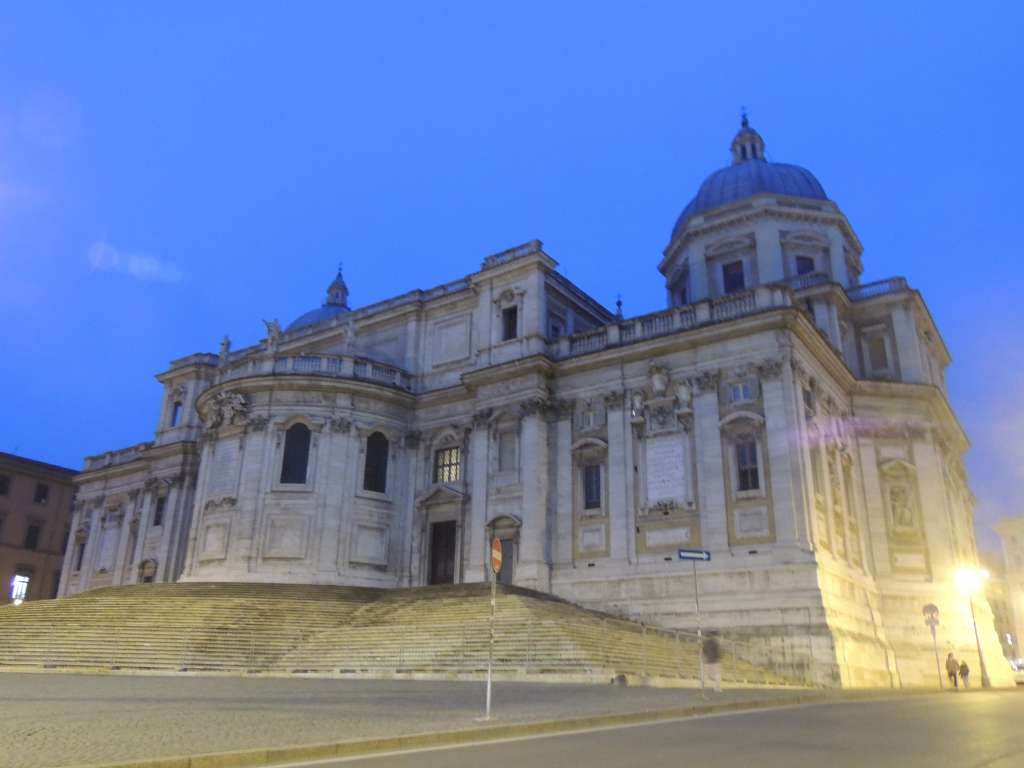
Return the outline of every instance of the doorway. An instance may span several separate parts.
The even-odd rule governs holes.
[[[452,584],[455,580],[456,528],[455,521],[446,521],[430,524],[430,545],[428,579],[429,585],[442,584]]]

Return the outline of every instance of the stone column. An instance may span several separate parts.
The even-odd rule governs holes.
[[[79,591],[88,590],[90,578],[94,570],[94,559],[102,534],[100,523],[103,510],[102,504],[94,507],[86,514],[89,522],[89,531],[79,576]]]
[[[609,487],[608,492],[609,509],[608,514],[610,533],[610,556],[612,560],[622,560],[631,559],[632,552],[629,547],[631,540],[632,523],[628,515],[626,489],[625,465],[626,461],[626,442],[631,438],[624,426],[623,392],[617,391],[605,396],[607,420],[608,448],[607,462]]]
[[[402,545],[400,552],[400,584],[409,587],[414,586],[414,575],[413,556],[416,519],[416,506],[417,492],[420,487],[419,474],[422,464],[421,436],[419,432],[410,432],[405,435],[404,444],[407,458],[406,473],[407,490],[405,498],[405,508],[401,512],[403,520]]]
[[[917,383],[928,383],[929,379],[924,369],[921,346],[915,321],[909,306],[905,304],[894,308],[891,315],[894,335],[894,339],[899,368],[899,376],[902,381]]]
[[[124,572],[130,536],[130,524],[135,511],[138,507],[140,491],[136,490],[129,494],[131,500],[130,509],[122,509],[118,547],[115,559],[112,582],[113,586],[120,586],[124,581]]]
[[[722,446],[719,420],[718,390],[719,371],[705,371],[696,380],[698,393],[693,401],[698,473],[699,509],[701,522],[702,542],[706,549],[720,551],[728,548],[728,532],[726,518],[725,480],[722,459]]]
[[[157,583],[168,580],[168,575],[171,571],[169,562],[174,525],[172,524],[179,514],[178,506],[181,486],[184,480],[181,476],[173,480],[169,490],[162,528],[162,535],[157,565],[157,572],[154,579]]]
[[[319,514],[322,527],[315,557],[315,569],[326,578],[332,578],[347,567],[354,526],[354,496],[363,479],[356,476],[359,465],[359,451],[365,449],[366,436],[354,428],[351,421],[345,417],[336,417],[329,420],[327,428],[322,431],[319,444],[317,489]],[[397,499],[396,488],[388,487],[393,504]],[[389,462],[393,461],[394,448],[389,445]],[[398,476],[398,471],[387,474]]]
[[[547,533],[547,424],[541,411],[545,403],[537,397],[522,404],[523,416],[521,430],[521,457],[523,520],[520,542],[521,547],[515,582],[527,587],[546,591],[550,589],[549,571],[544,556]]]
[[[801,516],[803,498],[799,484],[799,472],[794,470],[793,461],[800,456],[797,415],[791,406],[792,400],[787,394],[783,376],[791,373],[781,360],[770,360],[758,366],[765,417],[765,446],[767,452],[776,538],[776,543],[783,546],[797,547],[800,543],[798,522]]]
[[[562,401],[556,404],[554,412],[555,446],[555,475],[553,479],[556,484],[555,495],[555,511],[552,530],[548,533],[552,540],[553,561],[556,566],[571,566],[573,562],[574,545],[573,502],[572,418],[574,405],[572,401]]]
[[[844,249],[843,237],[840,231],[836,227],[829,230],[829,261],[832,280],[845,287],[850,286],[850,277],[848,272]]]
[[[490,451],[489,424],[492,409],[485,409],[473,414],[473,428],[470,438],[467,485],[470,493],[470,512],[468,524],[469,530],[464,533],[469,543],[469,553],[467,565],[464,571],[464,578],[466,582],[485,581],[488,577],[488,570],[485,563],[488,546],[486,526],[488,522],[488,504]]]

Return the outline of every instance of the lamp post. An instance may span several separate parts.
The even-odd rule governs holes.
[[[955,581],[960,591],[968,596],[972,622],[976,643],[981,675],[982,687],[987,689],[991,686],[983,656],[973,603],[974,594],[978,592],[989,575],[987,571],[975,568],[960,568],[954,574]]]

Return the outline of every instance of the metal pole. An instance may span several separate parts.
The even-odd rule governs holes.
[[[991,685],[987,672],[982,652],[980,641],[973,605],[973,595],[969,595],[969,601],[978,655],[981,675],[982,688],[989,688]]]
[[[489,647],[486,686],[486,697],[485,720],[489,720],[491,716],[493,659],[495,632],[494,629],[496,606],[496,593],[497,573],[492,570],[490,610],[489,633]]]
[[[936,627],[933,623],[930,627],[933,640],[933,645],[936,667],[938,686],[941,690],[943,687],[943,680],[937,647]]]
[[[694,592],[695,600],[698,648],[700,684],[701,696],[705,697],[705,677],[703,657],[703,647],[698,584],[696,560],[692,560]]]

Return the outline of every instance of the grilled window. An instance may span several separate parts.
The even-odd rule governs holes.
[[[452,446],[439,449],[435,452],[434,465],[434,483],[450,483],[457,482],[460,478],[461,448],[457,446]]]
[[[601,508],[601,465],[597,464],[588,464],[583,467],[584,505],[584,509],[597,509]]]
[[[759,490],[759,476],[756,441],[752,439],[745,439],[737,442],[735,446],[735,450],[737,469],[737,491],[743,491]]]

